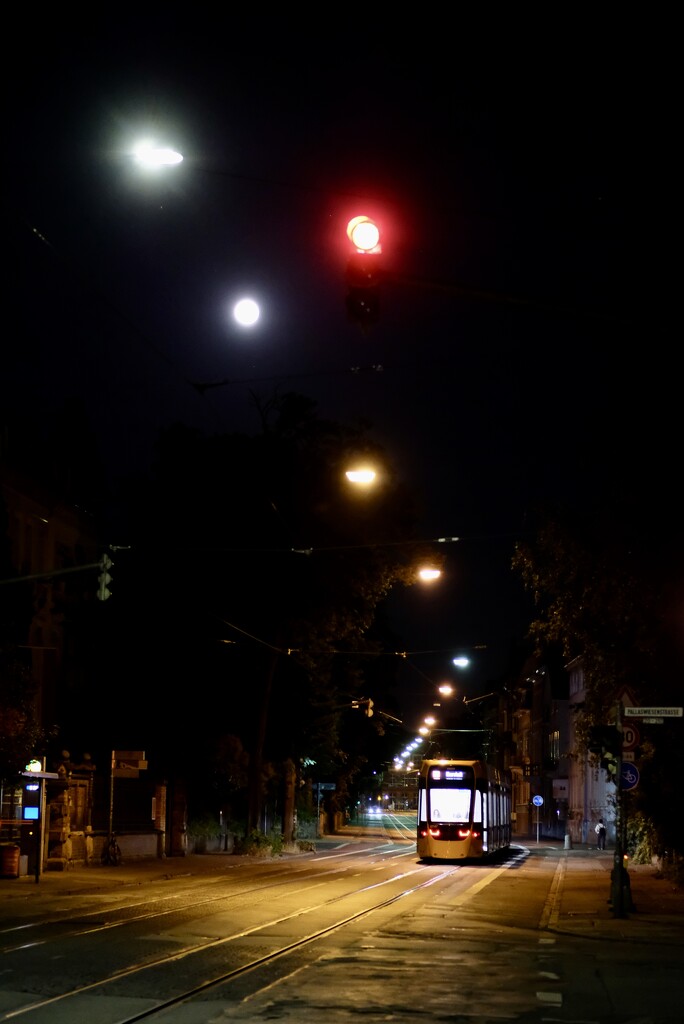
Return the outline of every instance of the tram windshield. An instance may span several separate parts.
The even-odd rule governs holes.
[[[434,821],[453,822],[468,822],[470,818],[471,791],[470,787],[462,788],[431,788],[430,793],[430,819]]]

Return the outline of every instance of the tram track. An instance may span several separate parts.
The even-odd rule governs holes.
[[[329,852],[307,861],[279,865],[261,877],[259,884],[244,887],[241,883],[241,875],[220,875],[210,881],[202,880],[202,887],[232,884],[240,887],[231,892],[222,891],[198,898],[196,882],[172,893],[156,894],[152,910],[149,895],[132,902],[126,899],[118,905],[108,907],[104,913],[101,906],[92,910],[77,909],[58,915],[0,927],[0,954],[5,955],[25,948],[62,940],[68,936],[90,935],[139,922],[149,922],[188,910],[223,905],[226,901],[250,899],[283,886],[292,884],[294,877],[304,882],[315,869],[316,881],[341,870],[335,862],[344,862],[352,858],[366,857],[370,854],[383,858],[391,856],[407,856],[407,850],[374,845],[370,847],[359,847]],[[320,863],[332,862],[330,868],[318,870]]]
[[[379,913],[392,905],[448,878],[460,870],[457,866],[435,872],[419,864],[372,883],[356,884],[345,891],[251,924],[246,923],[230,933],[187,943],[169,953],[120,966],[108,974],[52,994],[39,996],[0,1014],[0,1020],[25,1022],[29,1024],[53,1024],[59,1007],[59,1019],[79,1019],[84,1010],[91,1024],[129,1024],[141,1020],[153,1020],[173,1007],[187,1004],[218,988],[228,986],[246,975],[260,972],[360,920]],[[172,993],[163,999],[141,993],[142,989]],[[302,895],[301,890],[293,889],[287,899],[298,903]],[[312,914],[316,914],[319,922],[314,929],[305,926]],[[227,968],[225,960],[228,949],[234,958]],[[82,933],[69,936],[75,940],[82,938]],[[257,944],[258,953],[249,952]],[[129,1009],[122,1015],[121,1006]]]

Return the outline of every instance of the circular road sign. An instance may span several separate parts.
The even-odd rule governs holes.
[[[622,751],[632,751],[639,745],[640,739],[640,735],[636,726],[631,724],[624,724],[622,731],[623,740],[622,745]]]
[[[544,802],[543,797],[539,795],[535,795],[532,800],[533,804],[538,807],[542,806]]]
[[[628,762],[623,762],[621,766],[620,779],[620,788],[623,790],[630,790],[637,787],[640,777],[639,769],[632,763]]]

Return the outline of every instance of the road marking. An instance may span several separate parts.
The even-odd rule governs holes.
[[[462,893],[449,902],[456,907],[469,899],[499,877],[507,868],[504,867],[494,870],[488,875],[471,886]]]
[[[556,928],[558,924],[560,909],[560,894],[567,865],[567,858],[560,859],[553,878],[550,890],[545,903],[538,927],[541,931],[550,928]]]

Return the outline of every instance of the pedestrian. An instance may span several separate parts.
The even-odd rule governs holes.
[[[595,828],[597,839],[597,849],[601,850],[605,850],[606,829],[603,818],[599,818]]]

